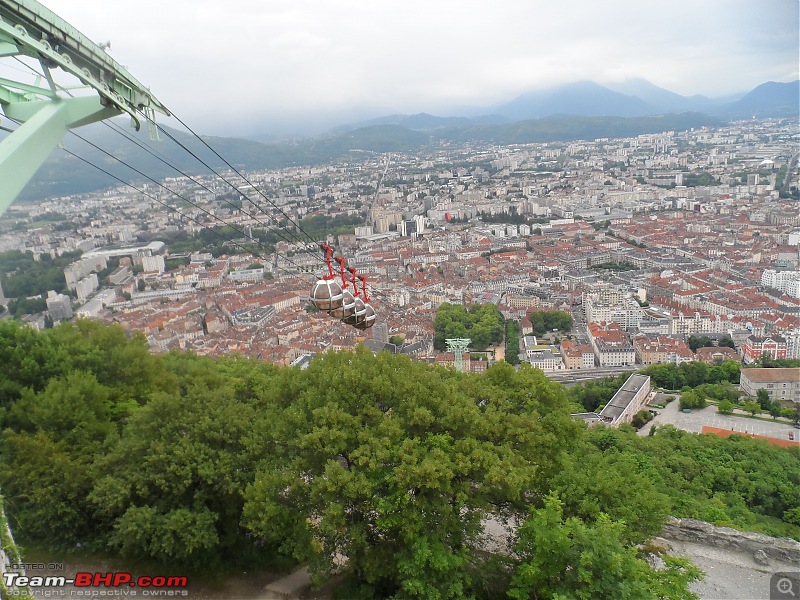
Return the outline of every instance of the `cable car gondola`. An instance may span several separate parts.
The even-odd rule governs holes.
[[[342,302],[341,306],[333,309],[329,311],[332,316],[344,320],[350,317],[356,310],[356,298],[348,289],[348,283],[345,274],[345,259],[342,257],[336,257],[339,267],[339,272],[342,280],[341,287],[343,291]]]
[[[328,269],[328,274],[323,276],[314,285],[309,296],[310,300],[315,307],[322,311],[329,312],[336,310],[342,307],[344,296],[342,287],[335,280],[336,276],[333,271],[331,263],[332,257],[332,248],[327,244],[321,244],[321,248],[325,251],[326,255],[325,261]]]

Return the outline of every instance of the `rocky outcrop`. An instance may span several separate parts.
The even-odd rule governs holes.
[[[671,517],[665,526],[663,536],[669,539],[696,543],[718,548],[757,555],[761,558],[765,557],[793,564],[800,564],[800,542],[787,538],[776,538],[761,534],[748,532],[743,532],[727,527],[718,527],[706,522],[694,519],[679,519]]]

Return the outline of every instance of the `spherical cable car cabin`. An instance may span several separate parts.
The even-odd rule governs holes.
[[[335,257],[339,265],[339,272],[342,280],[341,287],[343,291],[342,302],[341,306],[333,309],[329,311],[332,316],[343,320],[353,315],[356,309],[356,299],[352,293],[348,290],[348,283],[345,276],[345,259],[342,257]]]
[[[354,289],[353,293],[355,300],[355,308],[352,314],[348,317],[343,319],[344,323],[357,327],[365,321],[367,310],[366,306],[359,294],[357,282],[357,272],[355,268],[350,267],[347,270],[351,273],[353,286]]]
[[[323,276],[314,285],[309,296],[310,300],[315,307],[322,311],[328,312],[339,309],[343,303],[344,296],[342,288],[336,280],[336,276],[333,271],[331,263],[332,253],[332,248],[327,244],[322,244],[321,247],[326,253],[326,257],[325,261],[328,269],[328,274]]]
[[[366,278],[364,275],[358,277],[362,283],[362,294],[365,306],[365,312],[363,320],[354,324],[357,329],[365,330],[373,326],[377,318],[377,313],[371,305],[369,301],[369,297],[367,293]]]

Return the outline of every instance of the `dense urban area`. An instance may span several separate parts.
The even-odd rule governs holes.
[[[436,340],[434,316],[440,304],[493,303],[505,318],[519,322],[520,358],[547,372],[693,361],[696,349],[687,343],[690,336],[716,341],[725,336],[746,364],[767,353],[775,359],[800,358],[800,211],[797,200],[797,130],[791,121],[738,122],[724,128],[600,140],[501,147],[438,145],[413,154],[369,155],[345,164],[247,174],[259,191],[237,185],[246,198],[216,178],[176,178],[155,184],[13,206],[2,220],[0,305],[40,329],[74,318],[93,318],[144,333],[155,352],[179,348],[214,356],[236,352],[283,365],[328,349],[351,348],[364,341],[362,332],[339,324],[308,306],[313,273],[322,273],[322,257],[294,227],[331,243],[367,278],[380,316],[366,344],[446,364],[454,360]],[[575,316],[576,329],[547,336],[531,315],[543,311],[564,311]],[[480,370],[497,358],[499,345],[484,345],[466,358],[467,369]],[[466,338],[467,330],[453,322],[439,337]]]
[[[414,153],[354,152],[346,162],[248,173],[234,189],[216,176],[177,177],[99,192],[14,204],[0,220],[0,355],[7,373],[0,390],[3,426],[0,478],[6,511],[23,537],[40,550],[79,548],[204,572],[269,566],[277,574],[306,564],[316,584],[336,580],[336,598],[691,598],[701,571],[653,542],[669,515],[800,540],[800,274],[800,207],[797,122],[789,119],[753,119],[724,126],[611,139],[512,145],[432,142]],[[308,295],[325,267],[317,242],[327,243],[365,278],[378,321],[366,331],[348,326],[316,308]]]

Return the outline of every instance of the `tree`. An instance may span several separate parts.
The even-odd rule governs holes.
[[[434,348],[443,352],[446,348],[446,339],[453,338],[471,338],[471,348],[477,350],[485,350],[489,345],[502,343],[504,335],[504,319],[498,308],[493,304],[473,304],[468,311],[462,306],[443,303],[437,310],[434,323],[435,329]]]
[[[144,280],[142,279],[138,279],[137,282],[137,290],[140,292],[144,292],[146,288],[146,284]]]
[[[170,358],[186,391],[182,394],[156,394],[148,404],[134,414],[114,450],[100,462],[100,473],[89,498],[97,520],[105,524],[109,545],[126,557],[147,558],[193,566],[216,564],[239,553],[256,551],[256,542],[248,538],[239,525],[244,501],[244,489],[255,479],[251,466],[258,455],[253,454],[261,445],[248,447],[248,433],[259,420],[257,410],[252,401],[242,401],[263,386],[269,386],[275,373],[271,366],[257,366],[236,358],[219,364],[187,355]]]
[[[734,407],[733,403],[728,400],[722,400],[718,405],[718,411],[720,414],[729,415],[733,413]]]
[[[587,522],[574,517],[564,519],[562,504],[558,498],[552,495],[545,499],[543,508],[531,511],[530,516],[520,528],[515,549],[519,557],[508,596],[518,600],[541,598],[588,600],[599,598],[612,598],[622,600],[654,600],[667,597],[676,600],[698,598],[687,587],[688,583],[699,578],[700,571],[686,562],[667,559],[668,570],[657,573],[639,556],[634,548],[626,547],[622,540],[623,525],[601,513],[595,521]]]
[[[519,355],[520,349],[519,327],[516,321],[510,320],[507,323],[506,334],[505,361],[512,365],[516,365],[520,363]]]
[[[756,399],[762,410],[768,410],[771,404],[771,400],[768,391],[765,389],[759,389],[757,392]]]
[[[612,452],[597,452],[603,442],[603,431],[590,431],[587,447],[580,447],[572,457],[570,464],[556,477],[551,489],[558,494],[566,516],[579,518],[586,522],[593,522],[603,513],[620,523],[620,538],[627,543],[639,543],[645,541],[660,531],[669,513],[670,504],[666,495],[657,489],[652,480],[652,473],[643,472],[643,467],[632,453]],[[596,473],[603,473],[601,478]]]
[[[714,346],[714,342],[710,338],[706,336],[696,337],[698,336],[690,335],[688,342],[689,348],[695,353],[699,347],[709,347]]]
[[[704,408],[707,404],[705,397],[701,396],[694,392],[693,391],[683,392],[680,398],[680,408],[685,409]]]
[[[735,344],[731,337],[727,335],[721,338],[718,343],[719,347],[727,347],[731,348],[735,350]]]
[[[761,406],[757,402],[751,401],[746,401],[743,405],[743,409],[748,412],[749,412],[754,416],[760,412],[761,412]]]
[[[247,491],[243,523],[257,537],[270,541],[278,540],[300,560],[309,560],[314,573],[330,572],[335,554],[347,557],[346,571],[360,582],[369,597],[427,598],[459,598],[467,596],[469,558],[481,528],[481,519],[505,503],[520,503],[526,490],[537,489],[564,464],[564,449],[544,448],[541,442],[552,434],[568,441],[567,431],[581,431],[570,419],[564,393],[530,368],[517,372],[504,362],[490,368],[483,379],[443,369],[433,369],[403,357],[363,350],[319,355],[305,371],[286,370],[281,383],[270,390],[275,413],[270,430],[257,433],[258,439],[275,440]],[[328,390],[320,395],[321,384]]]
[[[396,346],[402,346],[404,342],[404,337],[400,335],[392,335],[389,339],[389,343],[390,343]]]
[[[773,418],[774,420],[781,416],[782,411],[783,407],[781,402],[776,399],[770,403],[768,409],[769,413]]]
[[[573,327],[573,320],[571,315],[562,311],[535,311],[528,314],[528,317],[531,321],[534,335],[541,336],[556,329],[562,332],[567,332]]]

